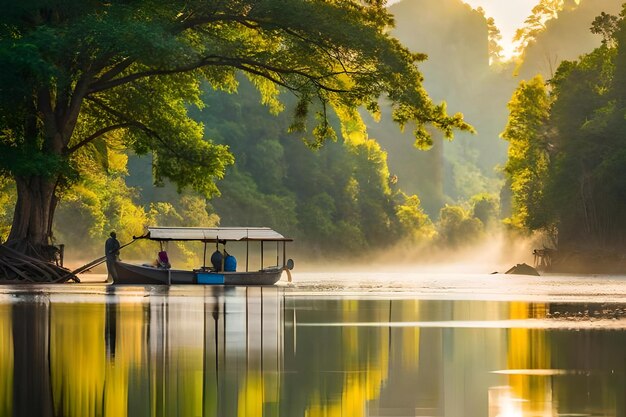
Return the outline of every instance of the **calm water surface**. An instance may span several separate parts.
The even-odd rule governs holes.
[[[398,277],[364,279],[340,275],[323,279],[312,273],[295,285],[266,288],[180,287],[117,287],[94,285],[70,285],[39,287],[0,287],[0,416],[308,416],[474,416],[497,417],[556,416],[626,416],[626,284],[622,278],[548,278],[541,281],[517,278],[493,291],[496,278],[429,277],[419,281]]]

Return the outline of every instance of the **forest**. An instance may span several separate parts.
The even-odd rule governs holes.
[[[505,172],[512,191],[512,214],[507,220],[513,226],[525,229],[542,231],[550,238],[553,248],[570,255],[570,259],[555,259],[562,264],[591,263],[614,264],[622,261],[620,253],[624,249],[626,225],[620,214],[624,211],[626,184],[623,170],[626,162],[624,148],[624,119],[626,112],[626,4],[619,15],[602,13],[593,20],[590,31],[602,37],[600,46],[574,60],[561,62],[552,77],[546,81],[540,75],[520,83],[509,104],[510,116],[503,136],[510,144]]]
[[[623,133],[626,93],[626,10],[619,1],[581,0],[541,0],[518,32],[519,56],[510,62],[502,59],[498,22],[458,0],[403,0],[387,8],[396,22],[391,34],[411,51],[425,54],[417,66],[424,76],[423,86],[432,99],[451,114],[463,113],[465,122],[450,117],[423,131],[422,121],[402,120],[403,130],[398,129],[398,108],[387,104],[395,99],[369,95],[349,103],[360,107],[358,114],[352,114],[339,98],[326,108],[324,95],[312,111],[303,111],[303,98],[290,92],[295,84],[275,87],[254,74],[203,72],[204,81],[195,85],[181,74],[172,88],[148,79],[140,87],[156,92],[149,101],[140,94],[123,99],[114,88],[106,99],[88,99],[84,120],[78,120],[77,131],[101,116],[122,128],[118,131],[96,124],[103,137],[68,145],[73,151],[70,166],[48,158],[17,160],[14,152],[0,155],[0,241],[9,240],[18,196],[15,164],[45,166],[54,171],[61,164],[64,179],[55,192],[58,200],[49,234],[52,243],[81,248],[80,257],[98,255],[109,231],[116,230],[122,242],[141,234],[146,225],[177,226],[268,226],[296,239],[298,251],[312,257],[366,256],[386,248],[461,248],[506,232],[509,236],[534,236],[538,245],[569,254],[601,254],[602,259],[619,260],[626,232],[626,222],[620,218],[626,197],[626,177],[620,174],[626,158]],[[133,131],[124,115],[144,120],[132,107],[163,99],[177,105],[150,113],[155,122]],[[2,149],[12,149],[11,120],[3,116]],[[203,162],[202,171],[178,159],[178,154],[190,153]],[[160,142],[160,135],[182,137],[170,147]],[[147,248],[137,247],[131,256],[147,256]],[[191,121],[177,124],[175,118],[186,113]],[[168,45],[152,44],[153,53]]]

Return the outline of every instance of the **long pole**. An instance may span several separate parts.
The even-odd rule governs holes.
[[[102,257],[101,257],[90,262],[66,274],[64,278],[84,272],[101,264],[106,261],[106,255]],[[136,241],[137,239],[132,240],[132,241],[125,244],[121,246],[118,250],[120,250],[128,246]]]

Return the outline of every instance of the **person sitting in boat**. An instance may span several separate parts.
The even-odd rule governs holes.
[[[223,261],[224,259],[222,253],[221,253],[218,248],[211,256],[211,263],[213,266],[213,271],[218,272],[222,271]]]
[[[159,251],[157,257],[156,264],[157,268],[167,269],[171,269],[171,265],[169,261],[168,255],[166,251]]]
[[[224,271],[227,272],[236,272],[237,262],[235,257],[231,255],[224,249],[225,258],[224,259]]]

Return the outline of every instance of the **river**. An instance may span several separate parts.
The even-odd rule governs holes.
[[[72,284],[45,286],[0,286],[0,416],[204,416],[370,417],[429,416],[517,417],[544,416],[626,416],[626,277],[552,276],[537,277],[431,272],[359,273],[294,273],[295,283],[268,287],[211,287],[189,286],[155,287]]]

